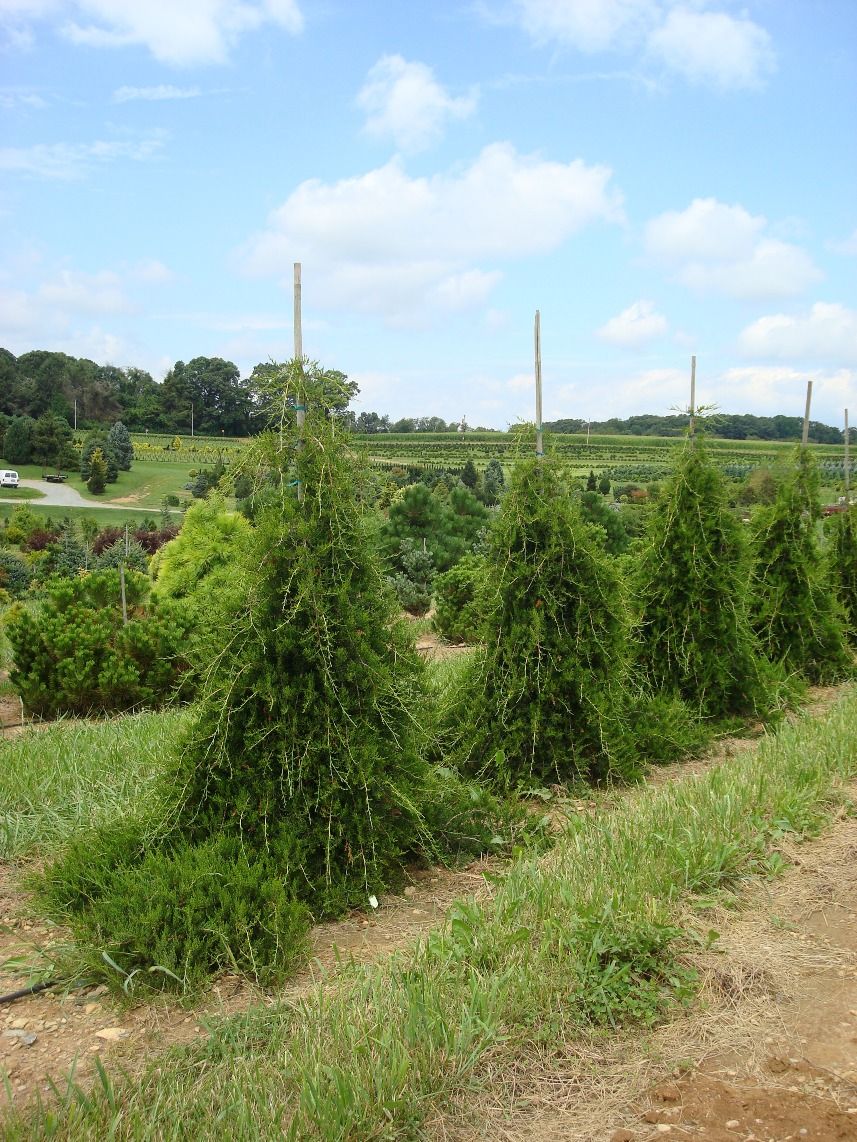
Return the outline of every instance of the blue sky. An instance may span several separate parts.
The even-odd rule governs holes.
[[[0,344],[17,354],[39,347],[150,370],[158,380],[175,360],[204,355],[229,357],[247,374],[256,362],[292,356],[292,263],[302,262],[305,354],[359,381],[359,407],[399,415],[436,415],[496,427],[533,415],[533,317],[541,310],[545,419],[660,413],[688,403],[690,356],[697,354],[698,399],[730,412],[802,414],[806,380],[814,379],[814,418],[841,425],[844,406],[857,423],[857,0],[194,0],[0,0]]]

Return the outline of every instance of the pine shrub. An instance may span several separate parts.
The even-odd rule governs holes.
[[[807,448],[799,448],[792,471],[781,483],[773,506],[759,510],[754,522],[755,566],[753,620],[763,648],[770,659],[816,683],[828,683],[846,676],[852,670],[852,658],[845,640],[846,621],[828,575],[818,533],[821,514],[819,474],[815,460]]]
[[[49,581],[35,610],[14,606],[6,619],[6,632],[14,656],[10,680],[31,713],[44,716],[122,711],[139,706],[160,706],[180,688],[187,665],[181,650],[186,630],[179,615],[169,608],[154,609],[147,603],[148,585],[145,576],[130,571],[126,573],[126,600],[129,622],[123,625],[119,574],[115,571],[100,571],[81,579],[56,579]]]
[[[434,584],[434,601],[435,609],[432,619],[432,628],[442,638],[451,643],[475,643],[479,640],[486,613],[488,588],[486,561],[482,556],[469,555],[462,558],[453,568],[436,578]]]
[[[636,772],[634,745],[622,724],[627,695],[627,619],[618,574],[602,548],[596,531],[584,522],[559,469],[552,461],[526,460],[518,463],[488,542],[487,574],[490,587],[484,651],[477,651],[461,675],[457,699],[450,704],[449,726],[455,754],[466,769],[503,786],[588,777],[632,777]]]

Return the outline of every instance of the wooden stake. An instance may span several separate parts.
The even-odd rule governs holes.
[[[806,447],[808,443],[809,424],[813,382],[810,379],[807,383],[807,389],[804,420],[803,424],[802,441],[802,448]]]
[[[120,573],[121,601],[122,608],[123,626],[127,626],[128,622],[125,579],[125,570],[124,563],[120,563],[119,569]]]
[[[691,383],[690,406],[690,417],[689,434],[692,439],[695,434],[695,399],[696,377],[696,356],[692,354],[691,363]]]
[[[302,325],[302,312],[301,263],[297,262],[294,266],[294,357],[302,376],[303,370]],[[305,395],[301,392],[296,408],[296,418],[299,435],[298,449],[300,446],[300,434],[305,422],[306,405],[302,403],[305,399]],[[304,488],[299,479],[297,485],[298,502],[303,502],[304,496]]]
[[[541,345],[540,330],[540,313],[537,309],[535,316],[534,334],[535,350],[535,377],[536,399],[536,456],[541,459],[544,455],[543,448],[542,407]]]
[[[846,505],[850,505],[850,473],[849,469],[850,465],[849,452],[850,443],[849,438],[849,430],[848,409],[844,409],[844,415],[845,437],[845,457],[844,480]]]

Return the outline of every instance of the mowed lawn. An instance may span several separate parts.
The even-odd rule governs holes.
[[[135,461],[130,471],[120,471],[117,481],[108,485],[104,494],[97,496],[91,495],[79,473],[69,473],[65,485],[74,489],[96,507],[101,503],[120,503],[129,507],[160,508],[164,496],[170,494],[178,495],[182,501],[191,499],[191,494],[183,486],[191,480],[191,471],[199,471],[198,467],[188,463]],[[16,469],[21,479],[43,479],[44,469],[39,465],[21,465]],[[4,490],[0,495],[6,496]]]

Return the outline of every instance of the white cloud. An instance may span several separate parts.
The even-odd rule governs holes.
[[[511,0],[511,19],[538,43],[556,43],[589,54],[604,52],[624,52],[638,60],[647,53],[651,61],[693,83],[710,84],[722,90],[758,87],[776,66],[770,35],[745,14],[735,17],[724,11],[708,10],[704,4],[690,0],[684,4],[675,0]],[[483,5],[483,10],[497,16],[501,10]]]
[[[180,100],[198,97],[201,93],[198,88],[181,88],[171,85],[159,85],[148,87],[142,87],[122,86],[112,93],[112,101],[118,103],[133,101],[157,101]]]
[[[248,242],[239,256],[247,273],[280,277],[291,288],[290,265],[297,260],[312,266],[317,279],[317,296],[325,296],[331,305],[383,313],[389,322],[409,322],[427,308],[458,308],[483,301],[499,278],[497,266],[484,267],[484,261],[500,263],[557,249],[573,234],[595,221],[620,222],[621,198],[611,185],[611,172],[607,167],[589,166],[578,160],[565,164],[519,154],[509,143],[487,146],[468,167],[428,178],[410,178],[398,158],[366,174],[328,184],[313,180],[302,183],[270,217],[268,227]]]
[[[366,83],[358,95],[358,104],[367,116],[365,129],[368,134],[382,138],[392,137],[398,147],[406,151],[414,152],[425,149],[440,138],[448,120],[466,118],[474,112],[478,97],[474,91],[465,97],[453,98],[435,79],[432,69],[420,62],[409,62],[399,55],[388,55],[381,58],[370,71]]]
[[[532,38],[541,42],[554,40],[587,53],[595,53],[625,45],[632,46],[643,32],[658,19],[660,5],[654,0],[515,0],[513,6],[519,23]]]
[[[38,144],[25,148],[6,147],[0,149],[0,170],[62,180],[69,180],[83,177],[94,165],[126,159],[133,161],[146,161],[156,156],[163,147],[166,135],[163,131],[154,131],[139,139],[102,140],[80,144],[70,143]]]
[[[23,89],[6,88],[0,90],[0,108],[7,110],[14,110],[20,108],[39,110],[48,106],[47,100],[34,92]]]
[[[857,370],[847,369],[802,371],[788,366],[742,366],[727,370],[718,379],[718,389],[721,395],[721,405],[729,411],[751,412],[761,416],[776,413],[802,417],[804,412],[807,381],[813,380],[811,419],[834,425],[842,424],[842,409],[848,406],[849,394],[854,395]]]
[[[646,226],[644,240],[648,253],[668,267],[685,286],[702,291],[711,291],[739,298],[770,298],[795,296],[823,276],[801,247],[765,236],[767,221],[763,216],[753,216],[743,206],[724,204],[712,198],[696,199],[683,212],[669,211],[651,220]]]
[[[111,271],[104,271],[94,274],[90,274],[62,269],[54,278],[42,283],[38,291],[38,299],[66,314],[104,315],[126,312],[131,308],[118,275]]]
[[[857,312],[840,304],[819,302],[813,305],[808,313],[801,315],[774,314],[762,317],[744,329],[740,336],[739,343],[743,351],[754,357],[784,358],[830,362],[837,364],[857,364]]]
[[[144,46],[156,59],[168,64],[182,66],[226,62],[232,47],[242,35],[268,25],[279,27],[291,34],[298,34],[303,28],[303,18],[297,0],[180,0],[82,0],[1,0],[0,21],[13,41],[23,46],[32,35],[32,25],[41,20],[56,19],[64,35],[74,43],[97,47]]]
[[[156,259],[147,259],[134,266],[133,275],[136,280],[144,283],[156,285],[167,284],[175,280],[175,274],[163,263]]]
[[[634,303],[619,314],[609,320],[597,330],[597,336],[603,340],[627,348],[636,348],[654,339],[665,335],[668,329],[668,323],[665,317],[656,311],[653,301],[642,299]]]
[[[648,36],[649,51],[667,67],[692,83],[709,84],[724,90],[758,87],[775,68],[775,57],[769,34],[745,16],[735,17],[723,12],[693,10],[689,7],[677,6],[669,11],[664,22]]]
[[[506,383],[506,388],[514,392],[525,392],[535,388],[535,379],[534,374],[522,373],[518,373],[509,379]]]

